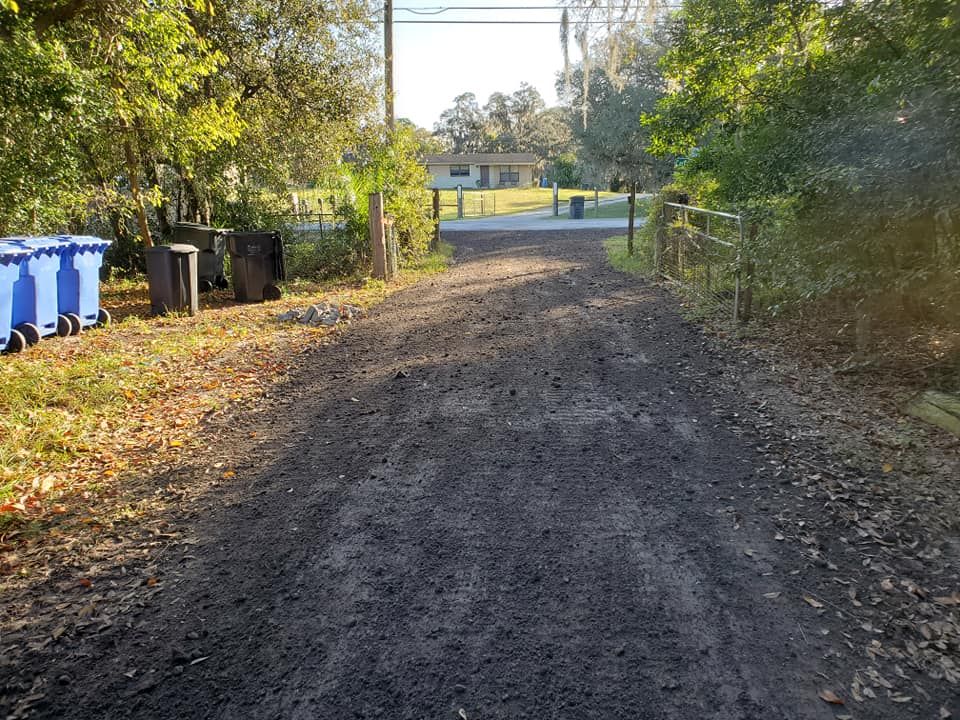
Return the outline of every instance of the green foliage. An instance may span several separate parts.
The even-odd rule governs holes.
[[[535,88],[526,83],[521,83],[520,88],[511,94],[494,92],[481,109],[473,93],[465,93],[455,97],[454,106],[444,111],[435,125],[434,136],[452,153],[498,153],[531,152],[540,160],[550,159],[571,149],[572,137],[562,108],[546,108],[542,97]]]
[[[663,94],[663,81],[656,64],[664,49],[654,37],[634,31],[623,31],[607,38],[597,52],[606,68],[582,63],[571,71],[571,83],[565,95],[568,108],[567,120],[580,147],[579,155],[585,178],[591,184],[601,184],[617,188],[634,181],[647,188],[657,187],[669,177],[670,161],[660,160],[648,152],[649,128],[640,121],[643,115],[652,111]],[[585,82],[584,74],[589,74],[589,81]]]
[[[392,218],[402,256],[409,259],[426,253],[432,234],[432,222],[428,210],[431,201],[429,191],[425,189],[430,177],[418,158],[419,145],[413,131],[400,125],[392,134],[387,142],[373,140],[368,144],[366,157],[355,164],[352,173],[356,212],[355,235],[367,237],[367,197],[372,192],[384,192],[384,214]]]
[[[960,316],[960,118],[955,109],[960,106],[960,9],[950,0],[885,0],[826,4],[812,0],[685,0],[672,31],[673,45],[662,63],[673,90],[658,106],[657,113],[649,118],[652,151],[685,154],[694,146],[701,148],[677,176],[714,208],[742,210],[760,225],[748,249],[769,302],[779,304],[829,295],[848,296],[864,313],[893,314],[917,320]]]
[[[115,240],[108,260],[131,267],[153,232],[167,237],[173,219],[207,222],[222,218],[231,225],[269,227],[269,210],[287,210],[277,202],[289,184],[314,180],[341,163],[346,152],[358,143],[377,101],[377,54],[367,0],[242,0],[214,7],[206,0],[111,0],[104,2],[37,0],[16,10],[9,1],[0,7],[0,147],[0,233],[111,230]]]
[[[564,153],[553,159],[547,173],[551,181],[557,183],[559,187],[566,188],[579,188],[583,180],[583,168],[579,165],[575,153]]]

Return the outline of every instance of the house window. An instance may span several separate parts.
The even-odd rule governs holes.
[[[470,169],[469,165],[450,165],[450,177],[466,177],[470,176]]]
[[[519,184],[519,166],[501,166],[499,184],[503,185],[514,184]]]

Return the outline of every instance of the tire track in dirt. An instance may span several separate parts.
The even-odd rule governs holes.
[[[816,693],[833,676],[820,659],[840,635],[806,639],[801,606],[763,598],[764,592],[793,592],[769,522],[750,523],[735,531],[723,507],[754,479],[755,448],[717,418],[714,398],[700,394],[694,379],[711,375],[719,362],[665,294],[607,267],[597,233],[502,234],[453,236],[460,262],[444,276],[395,295],[337,343],[318,349],[275,407],[236,428],[232,442],[255,430],[262,441],[238,462],[225,444],[221,452],[245,479],[226,496],[209,496],[184,532],[197,540],[187,561],[171,551],[162,591],[123,626],[56,648],[32,670],[46,682],[48,700],[36,708],[35,717],[514,719],[523,718],[833,718]],[[63,686],[53,680],[66,671],[74,678]]]

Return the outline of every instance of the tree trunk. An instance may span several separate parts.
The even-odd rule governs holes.
[[[170,224],[168,214],[169,208],[169,204],[166,199],[162,199],[156,207],[156,212],[159,232],[161,237],[165,239],[172,237],[172,228]],[[154,186],[160,187],[160,177],[157,164],[148,158],[144,158],[144,164],[148,182]]]
[[[152,247],[153,243],[138,178],[139,170],[135,152],[132,141],[130,128],[126,121],[121,119],[120,124],[123,131],[123,147],[132,197],[134,202],[141,238],[145,247]]]

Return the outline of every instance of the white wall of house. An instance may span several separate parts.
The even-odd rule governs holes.
[[[450,165],[437,165],[427,164],[427,170],[431,177],[431,182],[430,187],[445,189],[452,189],[460,185],[468,189],[476,188],[476,184],[480,177],[479,165],[469,165],[470,172],[470,176],[450,176]]]
[[[447,189],[453,189],[460,185],[467,189],[475,189],[481,177],[480,166],[476,164],[469,165],[470,176],[450,176],[450,165],[428,164],[427,170],[431,177],[429,186],[434,188]],[[490,187],[495,188],[499,186],[501,172],[515,171],[519,174],[518,187],[530,186],[533,182],[533,165],[520,165],[504,166],[491,164],[489,178]]]

